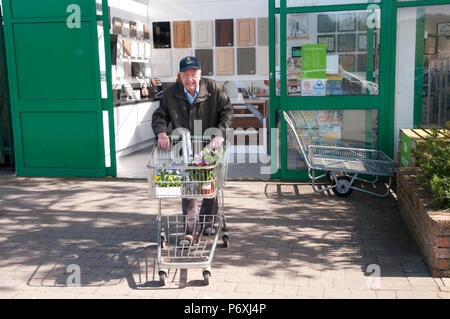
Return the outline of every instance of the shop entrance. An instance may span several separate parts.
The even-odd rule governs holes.
[[[280,112],[289,109],[299,122],[306,125],[309,136],[318,144],[327,145],[380,149],[392,156],[393,112],[388,112],[387,103],[390,79],[389,67],[392,67],[389,53],[390,35],[393,23],[389,23],[392,13],[387,1],[357,1],[341,0],[331,1],[321,0],[313,1],[315,6],[310,6],[312,1],[293,0],[280,2],[280,6],[270,1],[270,22],[274,24],[270,29],[275,30],[271,36],[271,84],[274,88],[271,92],[271,103],[274,107],[271,125],[272,129],[279,127],[279,169],[272,177],[287,180],[307,180],[307,173],[303,158],[296,146],[295,140],[287,128]],[[272,154],[272,158],[275,162],[277,154]]]
[[[112,86],[114,101],[114,116],[117,169],[117,177],[145,178],[148,174],[147,163],[155,141],[152,126],[152,114],[159,106],[161,93],[177,81],[180,59],[186,56],[196,56],[202,65],[202,76],[213,79],[222,85],[230,98],[233,109],[233,135],[227,140],[234,144],[229,147],[230,155],[228,178],[267,178],[271,176],[265,171],[269,149],[266,132],[269,126],[268,77],[268,22],[266,1],[256,0],[230,3],[226,0],[216,0],[206,6],[202,1],[179,0],[175,2],[171,1],[123,0],[110,2],[112,61],[108,68],[112,70]]]
[[[94,1],[82,0],[38,1],[29,0],[17,1],[7,0],[3,2],[6,51],[11,97],[11,110],[16,156],[16,174],[20,176],[78,176],[101,177],[115,174],[113,166],[106,168],[105,145],[110,146],[109,140],[105,143],[104,121],[104,117],[108,118],[110,99],[102,97],[97,22],[98,13]]]

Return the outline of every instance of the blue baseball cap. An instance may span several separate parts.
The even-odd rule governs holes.
[[[180,60],[180,65],[179,63],[180,71],[181,72],[183,72],[189,69],[201,69],[200,63],[197,58],[196,58],[192,56],[187,56]]]

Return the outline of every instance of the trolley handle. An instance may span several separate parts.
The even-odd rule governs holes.
[[[308,167],[312,167],[311,166],[308,160],[307,153],[306,155],[307,152],[304,147],[302,142],[301,137],[299,137],[296,131],[294,123],[292,119],[291,119],[286,111],[283,111],[283,115],[287,123],[290,127],[293,133],[300,148],[305,160]]]

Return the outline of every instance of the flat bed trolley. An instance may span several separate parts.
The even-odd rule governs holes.
[[[283,114],[288,125],[293,132],[308,169],[308,174],[312,181],[312,186],[315,192],[323,192],[331,189],[337,196],[344,197],[349,195],[354,189],[380,197],[386,197],[390,192],[392,177],[395,173],[396,169],[396,163],[383,152],[378,150],[344,147],[318,145],[314,145],[310,129],[301,111],[299,111],[300,115],[300,121],[295,121],[294,115],[289,111],[284,111]],[[378,176],[389,177],[388,188],[384,194],[380,194],[353,185],[356,180],[373,184],[378,181]],[[331,181],[331,186],[319,189],[317,187],[316,182],[324,176],[328,176]],[[375,176],[375,180],[369,180],[358,177],[361,175]],[[316,177],[316,171],[326,172],[327,173]]]
[[[166,285],[169,272],[169,269],[203,269],[204,284],[208,285],[211,277],[211,264],[218,241],[219,235],[222,235],[223,245],[228,248],[230,237],[227,227],[224,211],[224,199],[223,190],[226,180],[228,165],[228,153],[225,144],[218,151],[210,147],[211,138],[199,137],[191,137],[188,133],[178,136],[171,136],[171,146],[169,150],[159,149],[156,145],[152,151],[147,165],[148,171],[149,196],[158,200],[157,233],[157,259],[159,279],[162,286]],[[162,216],[163,199],[172,198],[193,198],[201,200],[207,198],[213,198],[217,195],[218,215],[199,215],[197,219],[193,220],[182,214]],[[179,243],[187,234],[188,224],[195,230],[190,245]],[[203,231],[210,224],[215,225],[216,232],[212,234],[205,235]]]

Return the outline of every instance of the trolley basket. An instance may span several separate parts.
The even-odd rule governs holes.
[[[380,197],[386,197],[390,192],[392,178],[396,171],[396,163],[382,151],[371,149],[315,145],[311,135],[311,131],[301,111],[300,112],[300,121],[295,121],[292,112],[284,110],[283,115],[289,127],[292,131],[305,161],[314,191],[319,192],[323,192],[331,189],[337,196],[346,197],[354,190],[360,191]],[[381,194],[358,187],[354,185],[355,180],[373,184],[377,182],[379,176],[389,177],[387,192]],[[331,181],[331,186],[319,189],[316,184],[317,180],[327,175]],[[361,175],[370,175],[376,177],[372,181],[358,177]],[[326,172],[327,173],[316,177],[316,171]]]
[[[223,189],[225,185],[228,167],[228,154],[226,144],[220,149],[212,149],[210,137],[190,137],[189,134],[177,136],[171,136],[171,145],[169,150],[161,149],[155,146],[151,153],[147,166],[148,172],[149,196],[158,200],[157,233],[157,260],[161,286],[166,284],[169,269],[182,269],[202,268],[205,284],[209,284],[211,273],[211,264],[220,234],[226,248],[229,244],[229,238],[224,211],[224,204]],[[216,197],[218,208],[218,215],[202,215],[190,217],[181,214],[162,216],[162,199],[170,198],[211,199]],[[203,230],[214,225],[215,233],[207,233]],[[189,239],[189,244],[181,244],[185,238]],[[188,233],[188,229],[193,230],[192,234]]]

